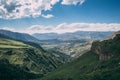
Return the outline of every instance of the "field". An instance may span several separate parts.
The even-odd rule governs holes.
[[[31,47],[21,42],[17,41],[4,38],[0,38],[0,48],[22,48]]]

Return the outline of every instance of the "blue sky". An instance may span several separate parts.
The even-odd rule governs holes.
[[[73,28],[77,26],[78,27],[79,25],[79,30],[82,30],[85,25],[85,27],[87,26],[86,30],[90,28],[92,23],[94,25],[92,29],[95,28],[95,31],[96,30],[103,30],[103,28],[110,30],[112,29],[113,31],[118,29],[119,31],[120,15],[120,0],[37,0],[42,2],[37,2],[37,3],[32,0],[28,0],[29,3],[27,3],[27,4],[31,4],[29,6],[25,5],[26,3],[27,2],[23,3],[21,3],[27,0],[9,0],[11,1],[4,0],[0,0],[0,28],[13,30],[15,31],[26,32],[24,31],[25,29],[29,32],[27,33],[44,32],[66,32],[69,30],[71,29],[71,24]],[[53,30],[53,28],[61,29],[61,25],[65,27],[63,31],[59,30]],[[96,29],[100,26],[104,26],[97,29]],[[25,11],[23,14],[23,9],[25,9]],[[69,27],[67,26],[70,26],[70,29],[68,29]],[[78,28],[74,30],[77,31]],[[26,6],[28,7],[26,8],[25,8]],[[96,25],[96,28],[94,26]],[[108,27],[108,28],[106,27],[107,25]],[[72,25],[74,24],[75,26]],[[35,32],[30,32],[33,31]],[[112,24],[112,28],[111,26]],[[68,30],[66,31],[64,30]]]

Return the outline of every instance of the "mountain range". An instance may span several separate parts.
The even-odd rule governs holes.
[[[98,40],[103,39],[113,34],[114,32],[109,31],[105,32],[101,31],[76,31],[78,32],[68,33],[59,34],[55,33],[37,33],[33,34],[34,37],[40,40],[54,40],[55,39],[64,41],[65,40],[79,40],[77,39],[81,40],[79,39],[85,39]]]
[[[82,37],[78,38],[70,38],[73,36],[68,36],[64,35],[65,37],[54,39],[56,40],[50,39],[46,39],[45,43],[43,39],[40,40],[28,34],[21,33],[8,31],[4,30],[0,30],[0,80],[119,80],[120,78],[120,50],[120,31],[116,32],[117,33],[111,34],[114,32],[103,32],[105,33],[100,32],[96,32],[96,35],[94,32],[88,33],[94,36],[92,39],[93,40],[92,42],[90,38],[83,37],[88,34],[83,32]],[[70,54],[74,54],[76,51],[76,56],[78,56],[73,59],[68,55],[67,55],[62,52],[68,52],[68,53],[72,51],[74,52]],[[76,34],[81,36],[81,31],[80,34],[78,32],[74,34]],[[87,50],[87,45],[91,45],[91,47],[89,46]],[[61,42],[53,42],[57,40]],[[70,34],[66,33],[67,35],[71,35],[71,32]],[[103,37],[108,36],[110,37],[105,38]],[[56,48],[55,49],[56,44],[58,44]],[[83,49],[85,49],[85,51],[81,51]],[[40,45],[41,41],[43,41],[42,44],[41,43]],[[90,44],[87,43],[90,41]],[[112,36],[108,35],[112,34]],[[82,52],[82,54],[78,54],[81,53]],[[59,48],[57,47],[60,46]]]
[[[28,34],[16,32],[8,31],[9,30],[4,30],[0,29],[0,35],[8,36],[8,37],[18,40],[29,42],[35,42],[33,43],[39,42],[39,40]]]

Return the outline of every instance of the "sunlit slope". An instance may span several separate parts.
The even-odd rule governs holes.
[[[0,37],[0,48],[27,48],[31,46],[25,44],[22,42],[9,39],[2,37]]]
[[[43,50],[41,46],[35,43],[27,42],[17,41],[13,39],[7,37],[1,36],[0,37],[0,70],[1,70],[0,74],[3,74],[1,75],[0,76],[0,80],[9,80],[7,79],[14,80],[26,80],[37,77],[40,77],[49,72],[53,70],[59,66],[59,65],[63,63],[64,62],[55,56],[50,54]],[[4,73],[4,74],[2,73],[3,71]],[[12,75],[9,75],[10,74]]]

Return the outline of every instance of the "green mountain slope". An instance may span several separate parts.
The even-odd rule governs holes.
[[[46,75],[42,80],[120,80],[120,50],[120,43],[119,45],[120,39],[120,33],[118,33],[113,35],[115,36],[108,39],[107,40],[94,42],[92,45],[91,51],[88,52],[84,54],[77,59],[73,61],[62,66],[56,70]],[[40,80],[39,78],[38,80]]]
[[[18,41],[13,40],[4,38],[2,37],[0,37],[0,48],[23,48],[30,47],[30,46]]]
[[[1,60],[0,61],[0,80],[25,80],[37,78],[37,77],[41,77],[43,75],[38,75],[28,72],[24,71],[23,68],[21,68],[12,64],[11,65],[7,59],[3,59]]]
[[[53,55],[49,54],[41,48],[38,44],[29,42],[24,42],[18,41],[8,38],[7,37],[2,35],[2,37],[0,34],[0,80],[18,80],[22,78],[22,80],[26,80],[32,77],[32,78],[37,76],[39,77],[53,70],[58,67],[58,66],[64,62],[64,61],[61,60],[57,57]],[[3,73],[4,71],[4,75]]]

